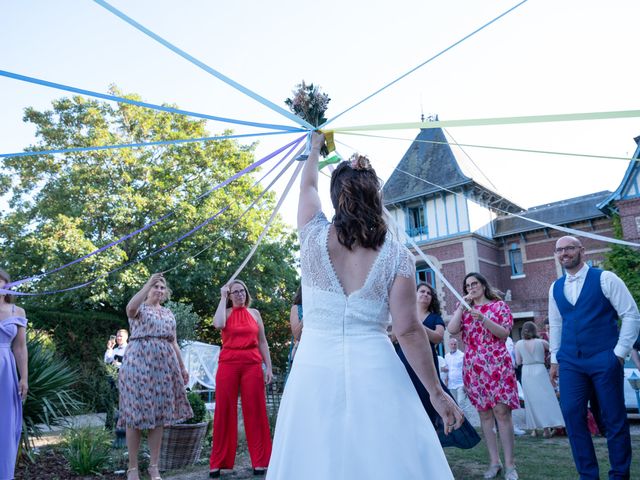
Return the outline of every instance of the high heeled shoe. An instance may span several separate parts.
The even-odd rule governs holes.
[[[219,469],[214,469],[209,472],[209,478],[220,478],[221,472],[221,470]]]
[[[515,464],[514,466],[510,467],[507,467],[505,471],[505,480],[518,480],[519,478],[516,468]]]
[[[265,467],[259,467],[257,468],[253,468],[253,475],[257,476],[266,474],[267,468]]]
[[[495,465],[490,465],[490,466],[488,470],[484,472],[484,474],[483,478],[486,480],[493,479],[497,477],[501,472],[503,467],[502,468],[502,464],[493,464]]]
[[[162,480],[159,470],[158,465],[149,465],[148,472],[149,476],[151,480]],[[155,476],[152,472],[152,469],[155,470]]]
[[[138,469],[137,467],[132,467],[134,468],[129,468],[126,473],[127,477],[127,480],[139,480]],[[136,476],[131,477],[130,474],[134,474]]]

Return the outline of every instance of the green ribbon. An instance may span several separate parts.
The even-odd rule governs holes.
[[[471,126],[503,125],[518,124],[541,123],[575,121],[608,119],[629,118],[635,118],[640,117],[640,110],[626,110],[622,111],[594,112],[565,114],[558,114],[531,116],[504,117],[472,119],[414,122],[383,124],[375,124],[346,127],[334,128],[333,131],[338,132],[345,132],[379,130],[427,129],[437,128]]]

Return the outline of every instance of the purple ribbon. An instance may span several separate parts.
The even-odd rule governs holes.
[[[137,260],[132,261],[120,266],[115,269],[105,273],[87,282],[62,289],[55,290],[36,293],[23,292],[8,290],[5,288],[0,288],[0,294],[6,294],[20,296],[34,296],[55,294],[74,290],[85,287],[132,264],[142,261],[172,246],[193,234],[208,224],[221,214],[227,210],[230,206],[225,206],[215,214],[180,237],[170,242],[161,248],[156,250]]]
[[[31,296],[48,295],[67,292],[85,287],[94,283],[98,280],[121,270],[135,263],[140,262],[169,248],[195,233],[215,219],[218,216],[228,210],[229,206],[228,204],[211,217],[207,218],[206,220],[178,238],[172,241],[166,245],[146,255],[139,259],[128,262],[87,282],[62,289],[55,290],[36,293],[23,292],[15,291],[4,288],[0,288],[0,294],[6,294],[20,296]],[[257,181],[254,186],[261,181],[291,155],[294,150],[304,137],[300,137],[290,148],[283,158],[262,177],[262,179]],[[260,198],[273,183],[273,182],[259,195]],[[249,210],[247,208],[240,218]],[[239,219],[231,225],[238,224]]]
[[[73,265],[123,242],[132,237],[148,229],[169,217],[175,214],[173,210],[160,218],[127,235],[96,250],[79,258],[61,266],[37,275],[14,281],[4,286],[7,288],[20,285],[59,271]],[[301,141],[306,136],[301,136],[291,142],[259,160],[255,162],[226,180],[218,184],[208,191],[202,194],[195,199],[198,200],[209,195],[215,191],[224,187],[241,176],[251,171],[285,150]],[[0,294],[8,292],[4,289],[0,289]],[[15,291],[14,295],[19,295]]]

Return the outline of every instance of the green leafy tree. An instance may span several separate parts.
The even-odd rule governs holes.
[[[618,275],[625,283],[637,304],[640,304],[640,251],[624,245],[612,244],[611,249],[606,255],[604,266]],[[615,215],[613,219],[614,234],[616,238],[622,239],[622,229],[619,216]]]
[[[54,101],[50,110],[25,109],[24,120],[34,126],[38,143],[28,148],[35,156],[6,159],[0,177],[0,194],[9,195],[10,211],[0,214],[0,242],[3,252],[3,262],[15,278],[41,273],[71,261],[109,243],[172,211],[171,217],[118,245],[75,265],[22,286],[35,291],[58,289],[97,278],[127,262],[135,262],[193,228],[227,205],[228,210],[197,233],[166,251],[101,278],[85,288],[64,293],[27,299],[25,304],[53,310],[101,310],[122,315],[127,302],[153,272],[181,265],[167,274],[176,301],[192,305],[194,312],[203,318],[199,331],[209,341],[217,338],[209,326],[221,287],[248,253],[266,223],[274,205],[274,195],[270,193],[234,226],[234,222],[261,190],[263,186],[253,186],[256,176],[248,174],[210,195],[197,198],[254,161],[254,145],[244,146],[232,140],[52,155],[37,155],[37,151],[78,147],[147,142],[210,136],[203,121],[124,104],[111,104],[78,96]],[[285,337],[289,298],[298,283],[295,265],[295,237],[277,218],[257,254],[241,275],[255,289],[256,307],[263,311],[267,330],[278,339]],[[188,257],[208,245],[213,245],[196,259]],[[115,86],[110,93],[124,96]],[[138,100],[137,95],[126,96]]]

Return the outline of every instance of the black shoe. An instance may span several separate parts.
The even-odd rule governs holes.
[[[209,472],[209,478],[220,478],[221,471],[222,470],[218,469]]]
[[[257,476],[261,475],[265,475],[267,470],[266,468],[254,468],[253,471],[253,475]]]

